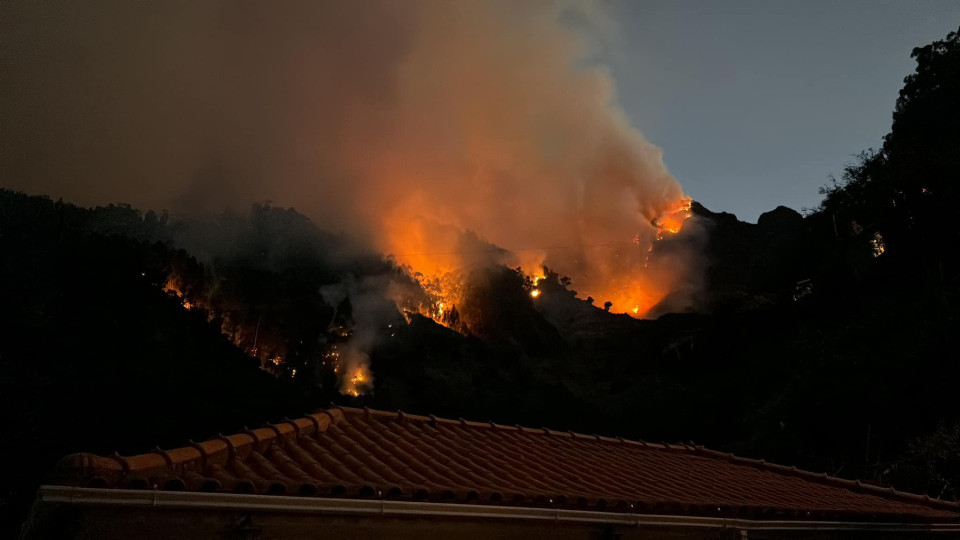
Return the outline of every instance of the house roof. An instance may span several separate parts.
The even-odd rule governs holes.
[[[131,457],[75,454],[62,459],[54,475],[55,483],[68,486],[323,497],[414,500],[535,507],[578,508],[620,512],[762,519],[837,520],[960,523],[960,504],[933,499],[709,450],[698,446],[657,444],[566,432],[339,407],[300,418],[171,450],[159,450]]]

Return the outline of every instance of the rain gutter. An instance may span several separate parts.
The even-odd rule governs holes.
[[[101,506],[250,511],[402,518],[437,518],[515,520],[578,524],[604,524],[636,527],[647,526],[735,529],[743,531],[856,531],[935,533],[960,533],[960,523],[920,523],[730,519],[706,517],[605,512],[548,508],[515,507],[384,500],[367,500],[218,493],[87,488],[44,485],[39,488],[38,503]]]

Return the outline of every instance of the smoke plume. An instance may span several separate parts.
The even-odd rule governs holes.
[[[87,205],[116,201],[186,213],[266,200],[299,209],[325,229],[344,232],[429,275],[465,266],[461,237],[465,230],[510,252],[507,262],[532,270],[544,263],[570,277],[581,295],[614,302],[614,311],[646,311],[685,279],[677,264],[646,270],[647,250],[657,235],[654,219],[674,210],[684,193],[662,163],[660,150],[643,138],[619,108],[612,76],[590,58],[592,38],[608,27],[598,4],[551,1],[296,1],[277,3],[232,0],[219,2],[4,3],[0,48],[3,182],[10,188],[49,194]]]

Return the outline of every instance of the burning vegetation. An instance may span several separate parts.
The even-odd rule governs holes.
[[[158,173],[156,200],[138,199],[145,190],[135,189],[121,195],[146,207],[177,201],[175,211],[189,215],[168,240],[202,260],[205,274],[199,278],[174,270],[164,288],[192,313],[205,314],[230,340],[276,376],[301,380],[321,379],[351,396],[371,390],[368,353],[401,326],[425,317],[461,334],[482,334],[497,326],[497,310],[513,309],[507,302],[491,301],[490,279],[510,282],[510,301],[530,310],[549,301],[548,289],[539,285],[549,267],[569,277],[563,285],[611,310],[638,318],[657,314],[656,306],[696,282],[695,253],[661,248],[684,229],[691,203],[664,164],[660,150],[631,125],[617,102],[614,79],[591,56],[593,33],[603,25],[570,25],[565,20],[592,20],[600,13],[574,2],[411,3],[400,8],[386,1],[331,17],[320,4],[303,6],[302,20],[314,22],[294,32],[252,6],[234,7],[250,16],[216,22],[217,41],[247,50],[247,27],[234,27],[234,21],[261,20],[263,54],[243,56],[240,70],[209,68],[193,53],[174,62],[202,77],[215,72],[214,80],[161,92],[174,110],[178,103],[219,103],[215,117],[233,119],[235,127],[213,135],[220,153],[198,166],[196,152],[209,140],[179,140],[169,152],[155,153],[158,143],[128,150],[130,155],[146,156],[138,174],[113,171],[126,178]],[[193,51],[193,39],[205,43],[210,37],[182,20],[206,20],[207,11],[190,9],[171,23],[181,47],[142,51],[141,58],[169,58],[170,51]],[[204,214],[211,209],[255,200],[297,205],[298,211],[255,207],[250,216]],[[356,50],[359,62],[341,62],[334,50]],[[276,103],[277,110],[234,106],[246,103]],[[236,100],[209,99],[220,91],[238,96]],[[131,116],[157,109],[136,103]],[[338,238],[312,229],[349,232]],[[206,83],[212,94],[191,94]],[[142,40],[147,50],[164,40]],[[200,133],[180,126],[169,132]],[[155,73],[148,61],[142,71]]]
[[[536,284],[544,278],[544,268],[555,261],[559,270],[574,275],[592,267],[600,269],[596,274],[581,273],[583,284],[573,277],[567,282],[582,290],[581,298],[594,298],[608,304],[608,311],[642,317],[658,302],[673,290],[678,274],[691,273],[690,267],[676,268],[676,259],[661,261],[652,256],[658,243],[678,234],[691,216],[692,199],[685,197],[666,207],[661,215],[651,221],[652,233],[634,233],[632,242],[609,242],[593,245],[548,246],[543,248],[500,249],[470,233],[459,233],[448,227],[443,234],[435,235],[415,226],[407,229],[406,236],[395,230],[392,240],[398,247],[391,252],[402,270],[417,282],[424,294],[418,298],[398,295],[396,302],[399,309],[408,314],[416,313],[460,332],[470,331],[463,314],[471,309],[462,302],[465,280],[476,270],[498,265],[517,268],[530,283],[528,291],[531,298],[538,298],[542,292]],[[431,248],[434,241],[450,247],[445,249]],[[673,272],[664,272],[666,266],[673,266]],[[571,259],[571,252],[579,255]]]
[[[339,251],[317,228],[294,212],[258,205],[234,224],[223,217],[217,226],[226,229],[211,235],[211,239],[240,234],[242,252],[219,252],[220,244],[204,240],[198,245],[189,221],[178,225],[179,242],[207,256],[202,267],[171,267],[161,288],[185,308],[203,315],[244,352],[258,360],[261,369],[284,379],[317,381],[355,398],[373,391],[370,353],[394,339],[419,318],[426,318],[460,334],[493,337],[518,332],[508,323],[526,310],[538,311],[543,302],[551,302],[558,292],[576,286],[579,298],[597,302],[611,312],[642,317],[671,290],[663,269],[671,266],[670,251],[659,249],[680,233],[691,214],[689,199],[682,199],[648,224],[650,233],[633,233],[633,242],[575,250],[596,257],[590,264],[604,266],[604,258],[632,262],[621,265],[611,282],[600,282],[592,289],[582,288],[561,266],[562,276],[548,269],[547,262],[569,263],[569,246],[548,246],[544,249],[502,249],[469,232],[446,231],[453,248],[431,250],[424,242],[432,235],[411,236],[393,257],[351,255],[331,268],[330,254]]]
[[[318,231],[308,223],[301,223],[298,215],[265,206],[254,206],[249,221],[267,229],[254,234],[268,243],[249,247],[271,263],[258,269],[232,263],[249,257],[241,254],[215,255],[200,274],[196,268],[171,268],[162,289],[188,310],[203,312],[236,345],[258,361],[262,369],[284,379],[315,381],[334,387],[342,394],[356,398],[373,391],[370,351],[396,337],[401,327],[413,324],[418,317],[427,318],[459,334],[495,337],[518,331],[503,324],[517,317],[516,308],[536,310],[557,291],[579,286],[578,282],[550,271],[546,261],[569,262],[568,246],[549,246],[545,249],[501,249],[471,233],[448,232],[456,241],[453,248],[429,250],[422,242],[429,236],[413,236],[392,258],[370,257],[362,274],[317,269],[319,281],[305,280],[302,290],[278,286],[286,281],[283,259],[274,238],[296,238],[290,234],[318,235]],[[659,247],[678,235],[691,215],[691,201],[683,198],[649,223],[652,233],[633,235],[634,241],[575,251],[596,257],[592,264],[602,264],[604,258],[631,262],[616,268],[622,273],[577,294],[580,298],[600,302],[608,311],[642,317],[670,291],[671,282],[663,280],[664,270],[674,261],[661,257]],[[307,248],[314,258],[324,253],[311,246],[294,249],[296,254]]]
[[[510,282],[510,301],[526,309],[548,302],[549,290],[539,285],[549,267],[563,274],[582,299],[592,298],[613,312],[644,318],[665,298],[689,285],[693,254],[657,249],[683,228],[690,202],[663,162],[661,152],[632,125],[617,101],[615,81],[592,54],[594,39],[605,39],[602,9],[574,2],[414,2],[401,6],[389,1],[344,5],[333,18],[325,3],[306,3],[295,8],[302,25],[293,30],[275,13],[255,4],[230,6],[236,16],[221,20],[212,9],[189,7],[159,25],[130,21],[130,33],[156,37],[137,41],[137,66],[73,63],[78,75],[131,75],[130,88],[153,88],[163,104],[141,102],[141,92],[119,92],[131,99],[111,103],[110,118],[134,120],[122,132],[184,133],[174,141],[122,136],[109,155],[85,154],[84,161],[34,159],[46,178],[70,177],[87,170],[83,191],[62,194],[91,204],[90,193],[106,193],[146,207],[168,207],[182,220],[166,239],[200,259],[205,271],[199,278],[175,268],[164,288],[197,318],[205,315],[236,345],[277,376],[301,381],[319,379],[352,395],[371,389],[367,353],[394,332],[382,329],[426,317],[463,335],[489,332],[506,303],[491,302],[490,276]],[[230,119],[228,125],[193,126],[204,115],[156,115],[161,110],[192,111],[198,104],[214,104],[209,118]],[[251,215],[209,213],[267,199],[300,211],[255,208]],[[68,133],[82,133],[105,113],[85,109]],[[173,65],[196,84],[164,86],[181,78],[155,79]],[[196,54],[213,39],[225,56]],[[117,155],[138,155],[135,171],[123,169],[132,162],[112,159]],[[258,20],[257,39],[250,40],[249,20]],[[347,231],[341,238],[308,229]],[[355,51],[355,62],[330,51]],[[229,51],[248,51],[257,42],[257,53],[234,56]],[[117,57],[104,50],[83,59]],[[103,21],[122,15],[104,7]],[[335,365],[328,356],[336,345],[340,359]],[[276,107],[250,107],[249,103],[272,103]],[[144,179],[149,191],[128,178]],[[96,52],[101,43],[85,43]]]
[[[658,229],[656,239],[661,240],[667,235],[676,234],[680,232],[686,220],[692,216],[691,208],[693,201],[691,197],[684,197],[672,208],[668,209],[661,217],[655,220],[654,224]]]
[[[193,310],[194,304],[187,300],[182,291],[183,287],[180,283],[180,280],[177,275],[171,274],[163,288],[163,291],[178,299],[186,310]]]
[[[633,126],[618,103],[615,80],[594,55],[594,44],[607,38],[603,7],[575,2],[414,2],[401,6],[388,2],[350,3],[332,17],[325,3],[306,3],[294,8],[303,25],[291,30],[277,14],[255,4],[230,7],[237,15],[222,21],[211,10],[191,6],[159,25],[131,20],[130,33],[156,37],[137,41],[137,66],[76,63],[77,75],[130,76],[130,88],[153,87],[163,106],[140,101],[140,92],[120,92],[130,99],[111,104],[124,132],[179,133],[185,136],[161,144],[146,137],[118,137],[109,155],[84,154],[84,161],[31,159],[48,178],[86,173],[83,185],[99,187],[66,194],[89,204],[91,193],[107,193],[145,207],[162,207],[176,201],[173,212],[193,215],[265,199],[296,208],[326,231],[349,231],[351,242],[394,257],[428,295],[419,302],[397,302],[403,310],[427,316],[451,328],[463,330],[463,286],[474,270],[502,266],[535,274],[546,265],[567,275],[582,297],[610,303],[612,312],[641,316],[684,283],[691,264],[677,255],[649,258],[646,250],[659,237],[681,230],[684,191],[663,163],[661,151]],[[276,341],[269,323],[256,332],[259,311],[248,319],[229,306],[208,305],[223,321],[232,339],[260,356]],[[194,110],[198,103],[215,105],[209,118],[231,119],[227,125],[192,126],[206,115],[158,115],[161,110]],[[172,65],[197,79],[190,86],[152,77]],[[84,133],[104,112],[82,110],[68,133]],[[135,172],[113,158],[116,154],[140,156]],[[213,39],[226,56],[196,54]],[[256,40],[249,39],[249,20],[260,21]],[[344,62],[340,50],[357,52],[356,61]],[[258,42],[257,53],[232,56],[228,51],[247,51]],[[103,21],[123,16],[104,7]],[[106,50],[83,58],[115,58]],[[273,107],[249,107],[249,103],[272,103]],[[148,191],[128,178],[143,179]]]

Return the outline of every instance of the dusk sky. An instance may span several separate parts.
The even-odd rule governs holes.
[[[609,47],[611,65],[625,110],[646,137],[664,150],[664,162],[688,193],[713,211],[728,211],[749,222],[780,204],[794,208],[815,207],[820,199],[817,190],[832,174],[838,178],[861,150],[879,147],[890,126],[892,113],[903,78],[914,71],[911,49],[945,37],[960,25],[960,2],[955,0],[899,1],[862,0],[766,1],[614,0],[619,40]]]

